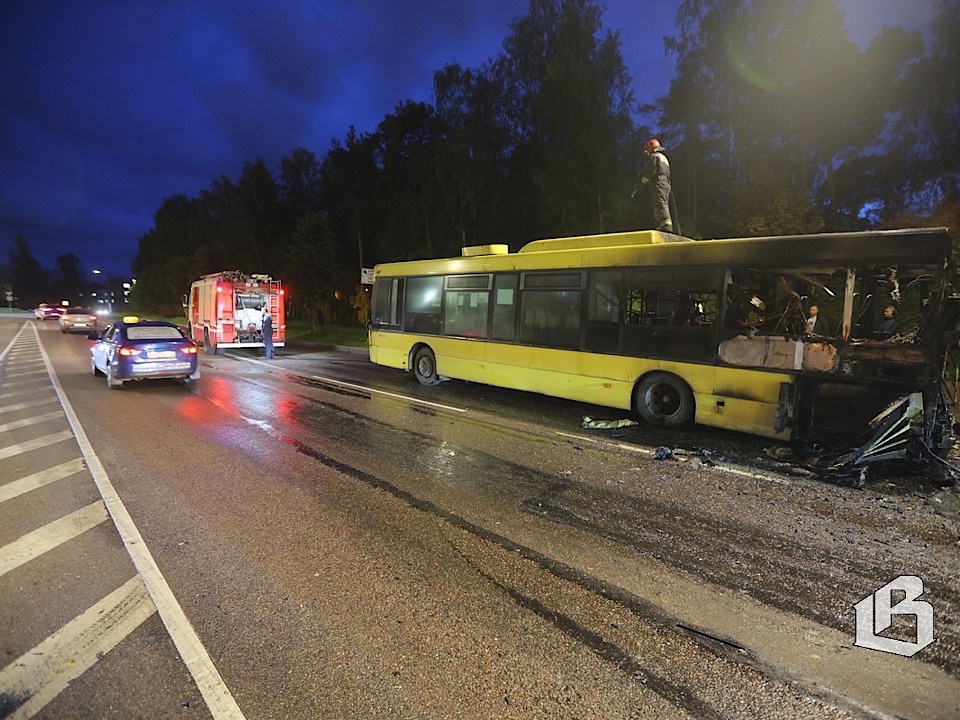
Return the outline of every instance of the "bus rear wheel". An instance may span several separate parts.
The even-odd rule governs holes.
[[[680,428],[690,424],[694,417],[695,403],[692,391],[684,381],[674,375],[661,372],[654,372],[641,379],[634,390],[634,404],[639,415],[643,420],[652,425],[669,428]]]
[[[421,347],[416,352],[414,358],[414,372],[417,379],[423,385],[430,386],[438,384],[440,380],[436,370],[436,362],[434,354],[429,347]]]

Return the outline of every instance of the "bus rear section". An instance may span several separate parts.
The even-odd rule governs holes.
[[[263,274],[248,275],[240,271],[225,271],[204,276],[193,282],[186,300],[189,336],[209,352],[227,348],[264,348],[263,325],[264,311],[269,311],[273,320],[273,343],[275,347],[285,346],[285,321],[284,292],[281,282]]]

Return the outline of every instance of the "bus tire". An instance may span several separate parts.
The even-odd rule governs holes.
[[[634,392],[634,402],[637,413],[644,421],[652,425],[674,429],[689,425],[694,419],[695,403],[692,391],[684,381],[672,374],[661,372],[654,372],[643,377],[636,386]]]
[[[432,350],[428,347],[422,345],[415,353],[413,367],[416,378],[422,384],[426,386],[431,386],[439,383],[440,379],[437,373],[435,356]]]

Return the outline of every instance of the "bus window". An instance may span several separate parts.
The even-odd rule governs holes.
[[[400,325],[398,299],[402,294],[404,280],[397,278],[378,279],[374,286],[373,311],[373,326],[396,326]]]
[[[403,328],[404,332],[410,332],[435,335],[440,333],[441,303],[443,284],[443,276],[433,277],[416,277],[408,279],[404,307]]]
[[[619,345],[619,337],[622,295],[622,270],[605,270],[591,273],[589,277],[585,345],[586,349],[597,352],[617,352]]]
[[[487,337],[487,326],[490,279],[488,275],[459,277],[453,276],[447,278],[447,289],[445,293],[444,334],[468,337]]]
[[[717,300],[720,275],[700,269],[690,271],[678,270],[652,272],[647,270],[627,272],[625,319],[623,329],[622,352],[629,355],[647,356],[680,360],[708,361],[716,352],[714,333],[717,317]]]
[[[492,339],[511,341],[516,340],[516,311],[519,281],[519,274],[499,274],[494,277],[494,300],[491,335]]]
[[[528,344],[562,348],[578,348],[580,344],[581,306],[582,298],[581,284],[582,280],[580,272],[553,273],[526,273],[523,277],[523,289],[520,308],[520,341]]]

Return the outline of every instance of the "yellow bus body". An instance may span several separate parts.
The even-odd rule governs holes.
[[[744,432],[789,441],[790,430],[774,431],[775,419],[782,384],[794,382],[790,374],[564,350],[437,336],[419,336],[406,333],[372,330],[370,334],[370,360],[381,365],[406,370],[411,368],[413,352],[421,345],[429,346],[434,352],[439,376],[547,395],[631,412],[633,391],[638,380],[646,373],[657,370],[669,372],[684,380],[693,392],[696,405],[695,423]]]
[[[907,345],[878,342],[869,321],[857,326],[871,309],[871,289],[897,287],[897,273],[889,274],[884,267],[909,267],[917,283],[899,281],[907,289],[929,285],[928,294],[914,305],[929,309],[927,322],[943,324],[944,279],[950,268],[951,240],[945,228],[936,228],[696,241],[654,230],[537,240],[510,254],[505,244],[464,249],[461,257],[380,264],[374,270],[374,308],[368,337],[371,362],[414,372],[425,385],[440,379],[455,379],[532,392],[632,412],[649,373],[666,373],[650,379],[647,388],[672,375],[687,385],[693,397],[693,422],[785,441],[808,441],[821,426],[830,428],[820,438],[863,424],[879,414],[891,399],[917,392],[936,392],[937,344]],[[578,350],[559,342],[494,337],[495,305],[511,305],[517,334],[522,329],[526,276],[581,273],[581,302],[588,302],[592,273],[645,271],[650,278],[710,273],[714,299],[710,356],[698,356],[650,350],[651,335],[634,334],[627,351],[627,301],[620,296],[617,351]],[[774,328],[755,332],[724,324],[741,275],[746,289],[752,273],[780,283],[767,289],[782,288],[786,299],[804,297],[789,288],[783,278],[838,296],[839,332],[826,341]],[[443,278],[441,293],[478,287],[490,324],[481,338],[406,323],[407,311],[389,288],[404,296],[408,282]],[[495,279],[515,275],[521,280],[509,290],[517,297],[501,304]],[[425,381],[414,361],[423,347],[433,353],[433,372]],[[448,284],[486,275],[494,280],[486,287]],[[580,348],[588,345],[588,305],[583,305]],[[378,308],[378,286],[386,290],[387,305]],[[816,284],[820,273],[837,291]],[[684,342],[662,334],[660,342]],[[853,422],[829,421],[851,415]]]

